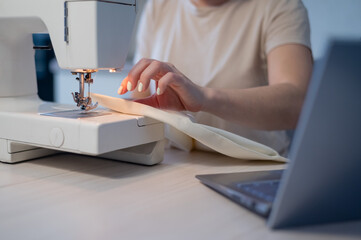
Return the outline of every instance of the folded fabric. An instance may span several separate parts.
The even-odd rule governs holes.
[[[287,162],[288,160],[278,154],[278,152],[269,147],[232,133],[213,127],[198,123],[192,122],[190,118],[185,114],[178,112],[158,109],[146,105],[131,101],[93,93],[91,93],[91,97],[101,105],[112,110],[126,114],[141,115],[149,117],[165,123],[185,134],[181,136],[174,136],[179,133],[176,131],[172,131],[173,135],[171,138],[173,141],[179,139],[178,144],[188,144],[192,142],[192,138],[213,150],[228,156],[241,159],[254,160],[270,160],[274,161]]]

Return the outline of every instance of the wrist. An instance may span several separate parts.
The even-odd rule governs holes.
[[[216,90],[211,88],[206,88],[206,87],[202,89],[203,91],[203,103],[201,107],[200,111],[209,112],[211,112],[213,107],[214,107],[214,97],[216,94]]]

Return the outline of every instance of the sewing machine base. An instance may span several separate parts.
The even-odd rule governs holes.
[[[154,165],[159,163],[163,160],[164,150],[164,140],[153,142],[136,146],[118,150],[95,156],[97,157],[139,164],[146,165]],[[16,163],[20,162],[34,159],[55,154],[62,152],[60,151],[32,146],[4,139],[0,139],[0,162],[11,163]]]
[[[40,101],[36,95],[27,97],[7,98],[0,98],[0,161],[7,162],[17,162],[53,154],[59,151],[95,156],[150,165],[160,162],[163,157],[162,141],[164,137],[164,123],[142,116],[128,115],[100,108],[91,112],[81,113],[72,106]]]

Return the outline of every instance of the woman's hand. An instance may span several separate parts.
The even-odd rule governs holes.
[[[136,90],[140,92],[144,92],[149,88],[150,82],[153,79],[156,83],[156,93],[147,98],[134,100],[137,102],[152,106],[157,108],[181,111],[187,111],[196,112],[202,109],[205,99],[205,89],[195,84],[171,64],[151,59],[141,59],[131,70],[128,75],[123,81],[120,86],[118,92],[120,95],[130,91]]]
[[[191,81],[171,64],[149,59],[143,59],[136,64],[122,83],[118,93],[123,94],[129,90],[133,91],[136,88],[142,92],[148,88],[151,79],[156,80],[157,93],[148,98],[137,100],[138,102],[159,108],[176,110],[180,111],[185,110],[194,112],[201,111],[209,113],[226,120],[251,128],[266,130],[273,130],[290,129],[295,128],[307,90],[308,84],[312,71],[312,56],[311,52],[307,47],[297,44],[285,44],[273,49],[267,56],[269,85],[244,89],[222,88],[207,88],[198,86]],[[223,79],[216,79],[220,81]]]

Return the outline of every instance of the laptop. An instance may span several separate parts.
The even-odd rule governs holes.
[[[290,161],[285,170],[201,175],[196,176],[202,183],[220,193],[253,212],[268,219],[266,224],[272,228],[281,228],[322,223],[357,219],[361,219],[361,42],[341,41],[332,41],[329,45],[327,53],[324,57],[315,67],[304,104],[290,150],[289,157]]]

